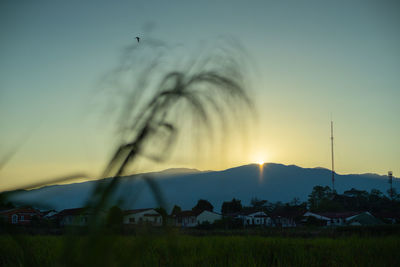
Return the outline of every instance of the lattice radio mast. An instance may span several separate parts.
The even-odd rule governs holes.
[[[335,187],[334,185],[335,179],[334,162],[334,152],[333,139],[334,141],[333,132],[333,122],[331,119],[331,153],[332,169],[332,191],[335,191]]]
[[[388,173],[390,188],[389,195],[390,193],[390,197],[393,201],[393,190],[392,185],[393,179],[393,175],[392,171],[389,171]]]

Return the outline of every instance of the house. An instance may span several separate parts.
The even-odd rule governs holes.
[[[302,219],[303,213],[304,212],[298,211],[277,211],[279,212],[274,212],[270,214],[273,226],[285,228],[288,227],[296,227],[301,217]]]
[[[213,224],[215,221],[223,219],[221,214],[206,210],[205,210],[198,214],[196,218],[197,224],[202,224],[206,222]]]
[[[196,218],[199,213],[191,210],[185,210],[187,211],[182,211],[173,215],[174,220],[174,224],[175,226],[186,227],[193,227],[197,226],[197,223]]]
[[[58,221],[60,226],[83,226],[87,225],[87,224],[91,215],[93,213],[85,208],[74,208],[72,209],[65,209],[61,211],[57,214],[52,216],[55,217]]]
[[[382,211],[384,212],[373,212],[372,215],[384,222],[390,224],[399,224],[400,222],[400,211],[394,212],[388,212]]]
[[[200,224],[202,224],[207,222],[211,224],[218,220],[222,219],[222,215],[211,211],[206,210],[202,211],[196,211],[189,210],[185,211],[182,211],[172,216],[173,220],[173,225],[183,227],[194,227]]]
[[[368,212],[364,212],[359,214],[346,218],[346,223],[349,225],[355,226],[368,225],[379,225],[384,224],[382,221],[372,215],[372,214]]]
[[[243,211],[228,215],[227,216],[242,220],[244,226],[258,226],[256,225],[263,226],[272,226],[273,224],[272,220],[265,212],[261,211],[256,211],[252,210],[254,211]]]
[[[319,213],[307,211],[303,216],[306,217],[314,217],[314,218],[324,222],[324,225],[329,226],[343,226],[353,222],[355,226],[357,220],[355,220],[356,216],[363,214],[367,216],[372,216],[370,213],[366,212],[317,212]]]
[[[37,218],[41,218],[41,214],[38,210],[31,208],[14,208],[12,209],[0,211],[0,218],[7,222],[11,224],[18,225],[27,225],[31,224],[32,219]]]
[[[45,211],[42,211],[42,218],[50,219],[54,217],[56,217],[54,216],[58,214],[59,213],[55,210],[49,210]]]
[[[310,220],[310,218],[316,219],[322,222],[321,223],[321,224],[326,226],[331,219],[320,214],[321,213],[316,213],[308,211],[303,215],[304,219],[305,217],[304,222],[306,222]]]
[[[150,208],[146,208],[148,209],[140,209],[128,210],[124,211],[123,222],[125,224],[149,224],[155,226],[161,226],[163,223],[161,214],[156,211],[157,210]]]

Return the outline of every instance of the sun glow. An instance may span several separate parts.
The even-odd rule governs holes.
[[[267,156],[266,158],[265,153],[260,153],[256,154],[253,158],[253,162],[254,162],[261,166],[265,164],[266,162],[266,160]]]
[[[263,182],[264,170],[264,166],[265,162],[263,158],[265,157],[258,157],[257,161],[255,162],[258,164],[259,168],[259,183],[262,183]]]
[[[252,152],[251,161],[254,165],[255,164],[259,165],[260,168],[264,167],[267,162],[268,158],[269,158],[266,152],[264,151],[255,151],[253,154]]]

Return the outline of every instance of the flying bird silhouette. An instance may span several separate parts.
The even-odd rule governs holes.
[[[140,37],[136,37],[138,43],[140,41]]]

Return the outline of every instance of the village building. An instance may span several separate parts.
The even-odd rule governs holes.
[[[252,210],[254,211],[243,211],[232,214],[228,214],[227,216],[242,220],[244,226],[270,226],[274,225],[272,220],[265,212],[261,211],[256,211]]]
[[[274,212],[270,214],[273,226],[278,227],[286,228],[287,227],[296,227],[301,219],[303,214],[303,212],[299,211],[283,211],[279,212]]]
[[[372,215],[380,220],[385,223],[392,224],[400,224],[400,211],[393,212],[388,211],[385,211],[381,212],[373,212]]]
[[[376,219],[371,213],[367,212],[320,212],[322,213],[311,212],[307,211],[303,216],[307,218],[308,217],[313,217],[319,220],[324,222],[324,225],[329,226],[333,226],[356,225],[365,225],[378,224],[381,222],[378,220],[374,220]]]
[[[346,221],[347,225],[356,226],[378,225],[384,224],[381,220],[375,217],[369,212],[365,212],[346,218]]]
[[[221,214],[206,210],[205,210],[198,214],[196,218],[197,224],[201,224],[206,223],[206,222],[211,224],[218,220],[220,220],[222,219],[222,215]]]
[[[74,208],[72,209],[65,209],[53,216],[58,222],[60,226],[84,226],[88,224],[89,218],[92,213],[88,210],[84,208]]]
[[[318,220],[322,222],[322,225],[328,225],[328,221],[329,222],[332,220],[329,218],[324,216],[319,213],[316,213],[308,211],[303,214],[304,220],[302,221],[306,222],[310,220],[310,218],[313,218]]]
[[[33,219],[35,218],[40,219],[41,215],[40,211],[32,208],[14,208],[12,209],[11,209],[0,211],[0,219],[8,223],[16,225],[30,225]]]
[[[48,211],[44,211],[40,212],[42,213],[42,218],[48,219],[55,218],[53,217],[59,213],[55,210],[46,210]]]
[[[156,211],[155,209],[149,208],[147,209],[140,209],[128,210],[124,211],[123,222],[125,224],[148,224],[154,226],[162,226],[163,222],[163,220],[161,214]]]
[[[172,218],[173,218],[172,223],[174,226],[185,227],[194,227],[201,224],[205,223],[209,223],[211,224],[218,220],[222,219],[222,215],[211,211],[206,210],[202,211],[198,211],[186,210],[188,211],[183,211],[173,215]]]
[[[346,224],[346,218],[359,214],[360,213],[354,212],[323,212],[319,213],[307,211],[303,216],[307,219],[308,217],[312,217],[321,221],[323,221],[323,225],[328,226],[342,226]]]
[[[188,211],[182,211],[178,213],[173,215],[174,220],[173,221],[173,222],[175,226],[184,227],[193,227],[197,226],[197,223],[196,218],[199,213],[191,210],[186,210]]]

